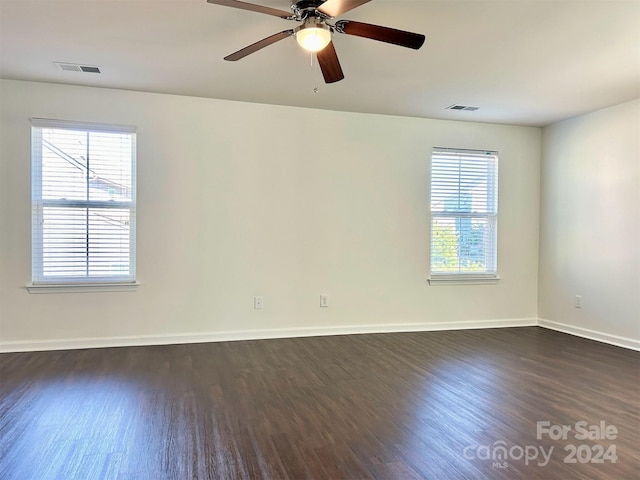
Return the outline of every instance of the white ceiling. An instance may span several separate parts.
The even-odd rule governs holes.
[[[416,51],[353,36],[335,34],[334,41],[346,79],[326,86],[316,63],[290,37],[237,62],[225,62],[222,57],[267,36],[296,25],[279,18],[206,3],[202,0],[0,0],[0,77],[5,78],[94,86],[336,110],[539,126],[640,97],[640,0],[553,0],[431,0],[374,0],[340,17],[426,34],[426,45]],[[65,62],[100,66],[102,74],[62,72],[52,62]],[[251,0],[262,5],[288,10],[290,0]],[[445,110],[452,103],[481,107],[476,113]]]

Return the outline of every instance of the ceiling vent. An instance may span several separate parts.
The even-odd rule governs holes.
[[[53,62],[60,70],[67,71],[79,72],[90,73],[101,73],[101,69],[97,66],[83,65],[67,63],[57,62]]]
[[[453,104],[446,108],[447,109],[455,110],[470,111],[475,111],[479,109],[479,107],[462,105],[458,104]]]

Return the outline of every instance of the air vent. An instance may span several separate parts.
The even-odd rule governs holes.
[[[83,65],[76,64],[57,62],[53,62],[60,70],[67,71],[79,72],[90,73],[101,73],[99,66]]]
[[[475,111],[479,109],[479,107],[462,105],[458,104],[453,104],[446,108],[447,109],[455,110],[470,111]]]
[[[83,72],[88,73],[101,73],[99,67],[95,66],[80,66],[80,68]]]

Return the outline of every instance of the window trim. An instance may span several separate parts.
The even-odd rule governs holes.
[[[498,152],[493,150],[440,147],[432,147],[430,160],[429,177],[429,247],[428,252],[429,262],[429,274],[426,281],[432,286],[465,285],[482,285],[497,284],[501,279],[498,273],[498,204],[499,198],[498,194],[499,184]],[[495,246],[495,273],[451,272],[433,273],[431,259],[432,258],[433,222],[434,217],[452,217],[451,212],[433,212],[431,209],[432,189],[433,159],[435,153],[448,151],[464,153],[467,152],[475,154],[482,152],[486,154],[490,154],[496,158],[495,173],[495,184],[487,187],[494,188],[493,199],[495,203],[495,214],[468,212],[455,214],[456,217],[479,218],[494,218],[495,234],[494,244]]]
[[[122,292],[135,291],[140,284],[137,280],[133,282],[113,283],[84,283],[80,284],[74,283],[53,283],[49,284],[37,283],[29,283],[24,287],[32,294],[70,293],[110,292]]]
[[[491,274],[487,275],[475,274],[466,274],[458,274],[454,276],[441,274],[431,275],[427,280],[430,285],[435,286],[458,285],[480,285],[497,284],[501,279],[499,276]]]
[[[136,242],[137,182],[137,154],[136,127],[131,125],[73,121],[38,118],[30,118],[31,126],[31,192],[32,218],[31,241],[32,281],[25,286],[30,293],[73,293],[91,291],[129,291],[137,288]],[[96,132],[130,134],[132,138],[131,153],[132,160],[131,175],[131,202],[108,202],[97,200],[46,200],[42,198],[42,182],[34,181],[35,178],[42,178],[42,133],[43,129],[60,129],[84,132]],[[123,277],[106,275],[97,277],[57,276],[46,280],[42,270],[43,240],[43,229],[38,225],[44,207],[58,204],[62,207],[101,208],[119,208],[128,209],[130,213],[129,226],[129,274]]]

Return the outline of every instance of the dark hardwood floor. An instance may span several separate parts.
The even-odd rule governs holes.
[[[0,354],[0,478],[6,480],[89,479],[361,479],[630,479],[640,479],[640,353],[538,328],[524,328],[418,333],[379,334],[162,346]],[[603,421],[608,439],[580,439],[582,430],[598,435]],[[566,440],[549,436],[562,431],[560,425],[569,425]]]

